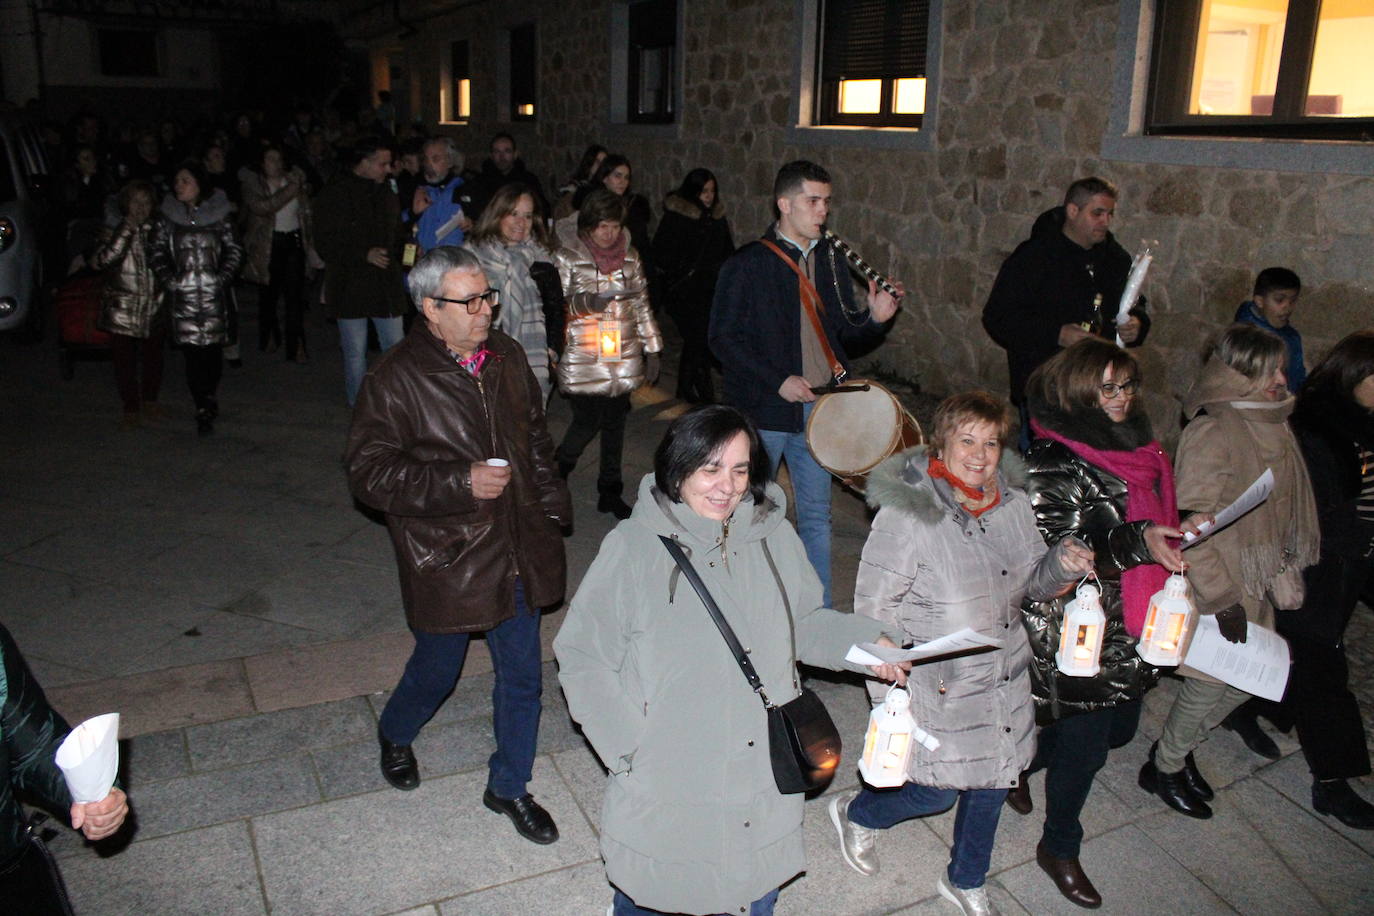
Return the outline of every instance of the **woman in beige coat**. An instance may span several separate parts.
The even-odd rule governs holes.
[[[278,302],[282,302],[285,330],[285,354],[287,361],[308,362],[308,356],[304,333],[305,283],[306,271],[324,266],[314,249],[312,215],[308,185],[301,169],[287,166],[284,150],[274,144],[263,148],[255,168],[246,172],[242,185],[245,260],[243,274],[244,279],[259,285],[259,347],[260,351],[275,352],[282,342],[281,328],[278,323]]]
[[[630,509],[622,499],[621,454],[630,393],[647,381],[651,385],[657,380],[662,337],[651,310],[642,262],[625,229],[626,205],[623,197],[601,188],[588,195],[577,215],[557,224],[561,249],[556,256],[567,309],[564,351],[557,368],[559,388],[571,401],[573,420],[555,454],[564,478],[570,474],[586,446],[600,433],[600,467],[597,482],[599,511],[613,513],[617,519],[629,518]]]
[[[1188,420],[1175,455],[1178,503],[1181,513],[1216,512],[1234,501],[1267,468],[1274,472],[1274,490],[1266,501],[1188,552],[1192,598],[1200,613],[1213,616],[1222,636],[1232,642],[1246,642],[1249,622],[1273,630],[1276,608],[1299,609],[1304,596],[1302,570],[1318,560],[1319,532],[1314,501],[1304,461],[1287,421],[1294,405],[1285,377],[1286,347],[1277,334],[1237,323],[1221,334],[1211,346],[1199,376],[1184,399],[1184,412]],[[1185,758],[1227,714],[1249,698],[1250,694],[1181,665],[1184,680],[1160,736],[1139,774],[1139,784],[1176,810],[1195,818],[1209,818],[1213,812],[1185,775]]]

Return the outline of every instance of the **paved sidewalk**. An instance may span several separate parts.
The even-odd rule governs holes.
[[[596,850],[602,770],[568,720],[548,649],[562,613],[545,620],[545,705],[533,791],[559,822],[561,841],[545,848],[523,841],[480,801],[490,737],[490,661],[477,641],[455,694],[416,743],[424,784],[412,794],[389,789],[376,768],[375,721],[409,651],[386,531],[352,506],[339,465],[348,415],[342,404],[342,371],[332,329],[310,321],[312,364],[301,367],[249,351],[243,370],[226,370],[215,437],[198,441],[178,355],[170,356],[163,398],[170,416],[142,430],[121,431],[109,364],[81,363],[74,382],[60,382],[54,350],[0,344],[0,613],[59,709],[73,721],[114,708],[122,712],[126,777],[138,827],[124,849],[98,851],[64,828],[54,841],[80,914],[602,914],[611,900]],[[1103,913],[1366,913],[1374,910],[1374,834],[1350,831],[1310,811],[1306,767],[1291,738],[1276,736],[1286,757],[1265,767],[1229,733],[1219,732],[1198,751],[1199,764],[1220,788],[1215,819],[1198,823],[1169,811],[1135,785],[1135,776],[1176,688],[1170,681],[1150,696],[1140,736],[1112,756],[1089,801],[1084,864],[1107,900]],[[782,891],[779,914],[951,913],[934,889],[952,831],[952,813],[898,826],[881,838],[882,875],[866,880],[842,864],[822,797],[805,806],[810,870]],[[989,887],[1003,913],[1071,913],[1032,860],[1041,816],[1019,817],[1007,810],[999,834]],[[571,479],[578,524],[567,544],[573,588],[613,520],[594,511],[595,447]],[[637,399],[626,439],[627,490],[643,471],[677,403],[652,392]],[[835,595],[849,595],[868,522],[861,503],[836,488]],[[867,712],[858,681],[820,676],[813,680],[854,749]],[[1367,683],[1374,637],[1362,609],[1352,638],[1354,666]],[[555,399],[550,423],[557,437],[569,422],[565,403]],[[835,792],[856,782],[848,757]],[[1043,779],[1032,788],[1040,808]]]

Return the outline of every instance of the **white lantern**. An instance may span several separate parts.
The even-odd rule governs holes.
[[[597,320],[597,336],[598,360],[605,362],[620,361],[622,357],[622,332],[620,320]]]
[[[1137,651],[1141,658],[1154,665],[1172,666],[1181,663],[1183,650],[1196,621],[1196,611],[1188,596],[1188,582],[1181,573],[1172,573],[1161,590],[1151,597]]]
[[[1100,588],[1086,581],[1079,585],[1075,597],[1065,607],[1058,650],[1055,657],[1058,670],[1067,676],[1088,677],[1097,675],[1100,670],[1100,656],[1106,619],[1100,601]]]
[[[894,685],[888,691],[882,704],[873,708],[859,765],[860,773],[867,784],[874,787],[894,787],[903,785],[907,780],[907,770],[911,755],[917,726],[910,712],[910,695],[907,690]]]

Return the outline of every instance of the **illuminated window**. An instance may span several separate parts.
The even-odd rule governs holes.
[[[1203,134],[1298,137],[1369,140],[1374,128],[1374,69],[1368,62],[1369,49],[1374,46],[1374,1],[1358,0],[1162,0],[1155,24],[1147,132],[1159,134]]]
[[[510,54],[510,85],[512,120],[534,120],[537,71],[538,61],[536,43],[536,32],[534,23],[528,23],[509,29]]]
[[[443,119],[452,122],[467,121],[471,114],[471,91],[469,41],[452,41],[450,48],[450,73],[448,82],[441,94],[441,107],[443,111]]]
[[[819,28],[815,124],[920,127],[926,105],[926,59],[929,0],[824,0],[818,20]]]

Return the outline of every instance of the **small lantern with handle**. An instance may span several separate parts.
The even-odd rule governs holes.
[[[871,713],[862,755],[858,765],[862,777],[868,785],[880,788],[902,786],[907,780],[907,768],[912,755],[913,733],[917,727],[910,711],[910,695],[906,689],[893,685],[888,691],[882,704],[874,707]]]
[[[1078,586],[1075,598],[1065,606],[1058,650],[1055,657],[1058,670],[1067,676],[1088,677],[1097,675],[1100,670],[1100,656],[1106,620],[1100,601],[1100,586],[1087,582],[1086,577]]]
[[[1182,573],[1172,573],[1163,588],[1151,597],[1137,651],[1142,659],[1154,665],[1171,666],[1180,664],[1185,646],[1196,622],[1196,610],[1188,596],[1188,583]]]

